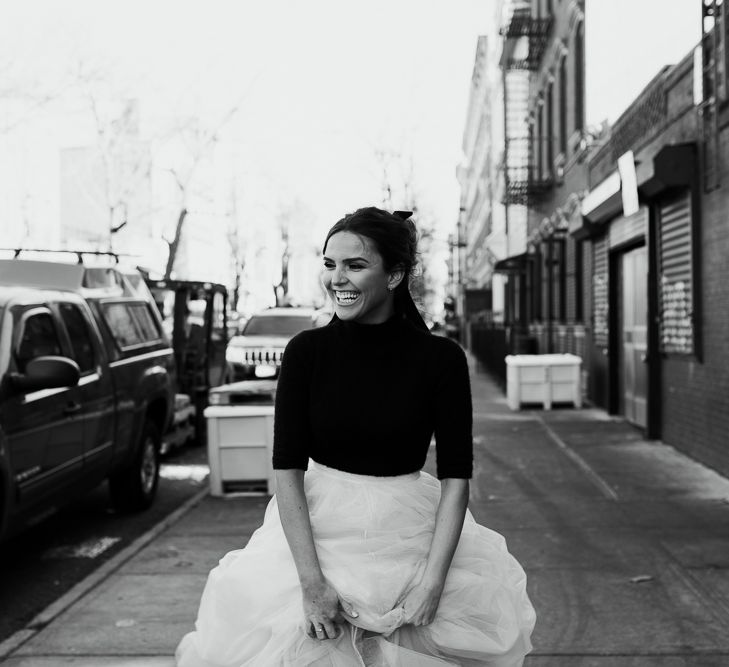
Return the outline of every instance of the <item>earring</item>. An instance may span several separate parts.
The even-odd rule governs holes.
[[[394,286],[392,285],[388,285],[387,288],[388,291],[392,291],[394,290]]]

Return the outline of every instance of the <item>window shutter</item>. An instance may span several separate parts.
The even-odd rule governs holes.
[[[667,353],[694,354],[693,286],[692,238],[691,229],[692,225],[690,195],[687,193],[663,203],[659,206],[659,228],[658,251],[660,323],[660,341],[661,351]]]
[[[609,330],[608,321],[609,296],[608,291],[608,238],[604,236],[593,243],[593,336],[595,345],[601,347],[607,347]]]

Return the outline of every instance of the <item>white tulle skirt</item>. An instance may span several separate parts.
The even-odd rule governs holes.
[[[176,651],[177,667],[433,667],[446,665],[508,667],[520,665],[531,648],[530,637],[536,616],[526,592],[526,576],[520,564],[508,553],[503,536],[476,523],[469,511],[434,621],[426,626],[403,625],[401,608],[392,608],[403,593],[420,579],[428,555],[440,493],[439,480],[424,472],[389,478],[353,475],[312,463],[305,476],[305,488],[317,551],[324,575],[343,599],[350,601],[360,616],[334,640],[311,639],[305,632],[301,594],[295,566],[281,526],[275,497],[269,502],[262,527],[255,531],[246,547],[226,554],[209,575],[200,605],[195,631],[184,636]]]

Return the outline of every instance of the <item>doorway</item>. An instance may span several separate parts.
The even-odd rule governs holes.
[[[618,397],[619,411],[628,421],[644,429],[647,424],[647,399],[648,389],[647,356],[648,307],[647,278],[648,270],[647,251],[645,245],[623,252],[618,258],[618,306],[617,310],[618,356]]]

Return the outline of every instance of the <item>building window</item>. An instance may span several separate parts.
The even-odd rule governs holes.
[[[563,57],[560,64],[559,73],[559,150],[562,154],[566,154],[567,150],[567,78],[566,57]]]
[[[552,241],[554,248],[554,268],[557,293],[557,305],[556,312],[558,320],[563,323],[567,321],[567,297],[566,262],[566,240],[561,238]]]
[[[584,318],[584,293],[583,295],[584,283],[583,277],[584,269],[584,241],[575,240],[574,245],[574,279],[575,301],[575,309],[574,318],[576,322],[582,322]]]
[[[553,84],[549,83],[547,90],[546,101],[545,105],[546,109],[546,126],[545,130],[546,150],[546,158],[547,162],[545,171],[548,176],[551,175],[554,159],[554,146],[553,142],[554,134],[554,115]]]
[[[543,172],[543,148],[544,126],[544,105],[541,105],[538,110],[537,121],[536,152],[536,179],[541,181]]]
[[[574,73],[575,119],[575,130],[581,131],[584,127],[584,21],[578,25],[574,38],[574,65],[575,69]]]
[[[660,322],[660,346],[661,352],[690,355],[695,353],[696,329],[694,319],[694,292],[692,222],[690,193],[685,193],[662,203],[659,207],[658,242],[658,262]]]
[[[541,280],[542,270],[542,256],[540,246],[537,246],[532,264],[532,288],[531,292],[532,296],[532,305],[533,321],[542,321],[542,301],[541,296],[542,284]]]

